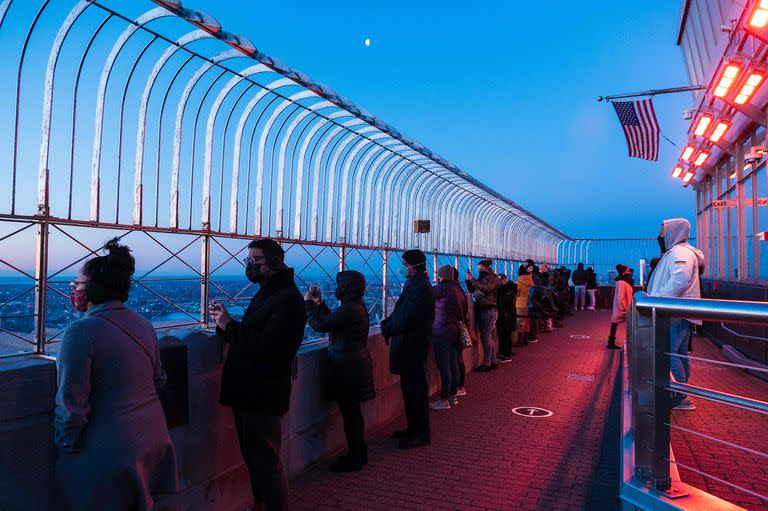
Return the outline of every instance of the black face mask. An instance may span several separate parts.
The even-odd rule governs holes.
[[[339,289],[337,288],[334,293],[335,298],[339,301],[341,302],[344,297],[344,296],[343,292]]]
[[[667,251],[664,237],[660,235],[660,236],[656,237],[662,254],[666,252]]]
[[[264,276],[261,272],[262,263],[251,263],[246,266],[245,273],[247,279],[251,282],[255,284],[261,284],[264,280]]]

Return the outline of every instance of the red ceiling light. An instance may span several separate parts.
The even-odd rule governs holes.
[[[721,98],[726,96],[741,72],[742,67],[741,63],[733,62],[726,65],[721,75],[713,92],[713,95]]]
[[[682,174],[684,169],[683,168],[682,166],[678,165],[676,166],[675,166],[672,172],[672,176],[675,178],[679,178]]]
[[[768,26],[768,0],[759,0],[756,4],[754,9],[748,20],[748,26],[752,28],[756,28],[760,29]]]
[[[704,151],[700,151],[697,156],[693,164],[694,166],[699,167],[705,163],[709,155],[708,152]]]
[[[681,156],[681,160],[685,162],[689,162],[694,151],[695,150],[693,146],[687,145],[684,149]]]
[[[716,124],[709,137],[709,141],[716,143],[720,141],[725,135],[729,129],[731,125],[729,121],[723,120],[719,120]]]
[[[734,99],[734,103],[741,105],[746,103],[753,95],[760,84],[764,81],[765,73],[761,71],[752,71],[742,85],[738,93]]]
[[[683,178],[683,183],[687,184],[690,182],[694,175],[694,173],[690,171],[688,171]]]
[[[696,136],[704,136],[713,120],[712,116],[708,114],[702,114],[699,119],[694,132]]]

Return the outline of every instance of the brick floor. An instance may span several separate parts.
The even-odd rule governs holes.
[[[768,459],[747,453],[692,434],[672,430],[672,446],[677,461],[730,482],[764,495],[768,495]],[[768,454],[768,416],[699,399],[695,401],[697,411],[674,411],[672,417],[673,423],[691,430],[728,441]],[[761,400],[768,401],[768,382],[738,369],[693,360],[690,384]],[[691,471],[680,468],[680,476],[683,481],[749,510],[768,510],[768,503]],[[706,338],[695,338],[693,356],[725,361],[718,348]]]
[[[564,329],[540,336],[540,341],[518,351],[512,362],[491,373],[472,373],[467,380],[468,396],[450,411],[431,411],[432,443],[429,447],[406,451],[398,450],[390,436],[392,430],[403,426],[402,419],[386,430],[375,433],[368,439],[370,463],[362,472],[351,474],[332,474],[323,466],[312,469],[291,483],[291,510],[530,510],[549,511],[586,509],[600,458],[604,429],[621,353],[605,349],[610,313],[586,311],[569,318]],[[554,415],[547,418],[528,418],[515,415],[510,411],[516,406],[538,406],[553,411]],[[570,334],[584,334],[593,337],[588,340],[571,340]],[[603,498],[600,510],[611,511]]]

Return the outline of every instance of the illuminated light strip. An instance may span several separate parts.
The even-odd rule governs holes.
[[[718,84],[712,94],[717,97],[724,97],[728,92],[738,77],[741,71],[741,64],[728,64],[724,69]]]
[[[709,138],[709,140],[716,143],[720,141],[724,136],[727,132],[730,127],[730,123],[726,121],[718,121]]]
[[[752,72],[748,77],[735,98],[733,103],[740,104],[745,104],[751,97],[762,82],[764,78],[764,74],[761,72]]]
[[[696,158],[694,162],[694,166],[698,167],[704,164],[706,161],[709,155],[706,151],[701,151]]]
[[[748,22],[748,25],[755,28],[765,28],[768,24],[768,0],[761,0],[757,5],[750,18]]]
[[[681,156],[681,160],[685,162],[688,162],[693,154],[694,150],[695,150],[693,146],[687,145],[684,149]]]
[[[675,178],[679,178],[683,172],[684,168],[678,165],[679,166],[675,166],[672,172],[672,176]]]
[[[702,114],[699,119],[694,132],[696,136],[703,136],[706,132],[713,120],[712,116],[708,114]]]
[[[685,184],[689,183],[694,175],[694,173],[690,171],[688,171],[683,178],[683,183],[685,183]]]

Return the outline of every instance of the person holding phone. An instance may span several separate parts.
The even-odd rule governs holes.
[[[210,316],[217,326],[217,331],[230,346],[223,368],[220,401],[224,405],[232,408],[242,455],[247,466],[255,502],[270,511],[281,511],[287,508],[288,486],[280,457],[282,417],[289,409],[293,361],[304,336],[306,317],[303,298],[294,281],[294,270],[284,265],[284,251],[276,241],[265,238],[250,242],[245,264],[246,279],[260,286],[240,321],[233,320],[223,303],[215,299],[210,305]]]
[[[372,360],[368,347],[368,338],[370,321],[367,308],[363,300],[366,288],[365,277],[358,271],[342,271],[337,274],[335,296],[341,304],[333,311],[326,305],[319,290],[313,286],[304,296],[308,323],[316,332],[329,333],[327,386],[326,390],[328,400],[336,401],[343,419],[345,435],[348,447],[347,453],[331,465],[331,470],[337,472],[359,471],[368,461],[367,448],[364,438],[365,425],[361,404],[375,397]]]

